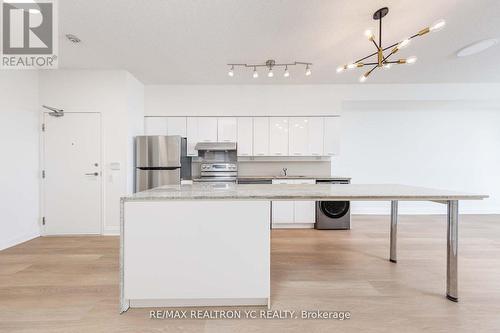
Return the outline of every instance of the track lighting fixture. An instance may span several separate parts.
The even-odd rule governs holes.
[[[228,64],[230,67],[228,74],[230,77],[234,77],[234,68],[236,67],[253,68],[253,78],[258,78],[259,76],[257,71],[257,67],[267,67],[268,71],[267,76],[271,78],[274,77],[274,71],[273,71],[275,67],[286,67],[282,75],[287,78],[291,76],[288,67],[291,66],[296,66],[301,65],[305,66],[305,75],[309,77],[312,73],[311,69],[312,63],[304,62],[282,63],[278,63],[274,60],[270,59],[263,64],[254,64],[238,63],[240,64],[232,63]]]

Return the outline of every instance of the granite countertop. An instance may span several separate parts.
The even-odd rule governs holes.
[[[317,200],[346,201],[358,200],[369,201],[407,200],[411,201],[452,200],[479,200],[489,197],[486,195],[472,194],[412,186],[392,184],[275,184],[261,184],[257,185],[247,184],[232,184],[199,183],[190,185],[168,185],[122,197],[121,201],[136,201],[187,200]]]
[[[329,179],[336,180],[351,180],[351,177],[333,176],[327,175],[329,176],[308,176],[298,175],[296,176],[292,175],[284,176],[279,175],[277,176],[238,176],[238,179],[310,179],[331,180]]]

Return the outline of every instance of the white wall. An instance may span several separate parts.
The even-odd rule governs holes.
[[[104,194],[103,211],[104,233],[117,233],[119,229],[119,220],[120,214],[119,197],[127,193],[131,193],[133,176],[133,147],[131,138],[142,132],[143,104],[143,85],[126,71],[110,70],[57,70],[55,71],[45,71],[40,74],[40,104],[45,104],[63,109],[68,112],[100,112],[102,117],[103,149],[103,174]],[[110,169],[110,163],[120,163],[121,169],[116,171]]]
[[[399,183],[485,193],[492,197],[482,202],[464,202],[461,206],[462,213],[500,213],[500,148],[500,131],[494,126],[500,123],[500,84],[430,84],[408,85],[317,85],[207,86],[147,86],[145,92],[145,114],[149,116],[180,115],[323,115],[338,114],[342,115],[341,155],[332,160],[332,174],[352,177],[354,183]],[[430,203],[401,203],[401,213],[445,213],[444,206]],[[355,203],[352,210],[356,213],[387,213],[390,207],[384,203]]]
[[[127,71],[127,93],[128,103],[127,101],[129,123],[128,136],[128,147],[133,147],[127,150],[128,155],[127,162],[127,167],[133,171],[127,173],[127,193],[133,193],[135,178],[134,157],[135,159],[134,139],[136,136],[144,134],[144,85],[129,73]]]
[[[0,166],[0,250],[28,240],[40,235],[39,204],[39,126],[38,89],[38,74],[34,71],[11,71],[3,70],[0,75],[0,151],[2,155]]]

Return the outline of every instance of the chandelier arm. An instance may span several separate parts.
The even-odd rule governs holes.
[[[376,65],[366,73],[366,76],[369,76],[378,66],[378,64]]]
[[[392,52],[390,53],[381,60],[382,64],[385,63],[388,58],[394,54],[396,53],[394,52]]]
[[[377,49],[378,50],[380,50],[379,44],[378,46],[377,44],[373,38],[371,39],[370,39],[373,43]]]
[[[358,63],[366,59],[375,55],[377,55],[378,51],[376,52],[375,52],[371,54],[356,61],[353,63]]]

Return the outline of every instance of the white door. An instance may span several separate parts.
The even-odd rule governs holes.
[[[288,156],[288,126],[288,117],[270,117],[269,120],[270,131],[269,146],[269,151],[271,156]]]
[[[168,135],[179,135],[182,137],[186,137],[186,117],[167,117],[167,125],[168,129],[167,131]]]
[[[43,166],[44,174],[43,183],[43,214],[45,221],[42,232],[47,235],[70,234],[101,234],[101,167],[100,150],[101,144],[100,113],[71,113],[67,112],[61,117],[54,117],[44,113],[45,130],[43,134]]]
[[[289,117],[289,152],[290,156],[304,156],[308,155],[308,117]]]
[[[198,120],[198,138],[199,142],[217,142],[217,118],[213,117],[199,117]]]
[[[237,122],[236,118],[232,117],[224,117],[222,118],[218,118],[218,141],[221,142],[236,142],[237,140]]]
[[[324,120],[324,156],[333,156],[339,154],[340,138],[340,117],[326,117]]]
[[[253,119],[250,117],[238,117],[237,122],[237,150],[238,156],[253,156]]]
[[[253,120],[253,156],[269,156],[269,117],[254,117]]]
[[[314,156],[319,156],[323,155],[324,126],[324,121],[323,117],[309,117],[308,122],[308,149],[309,155]]]

